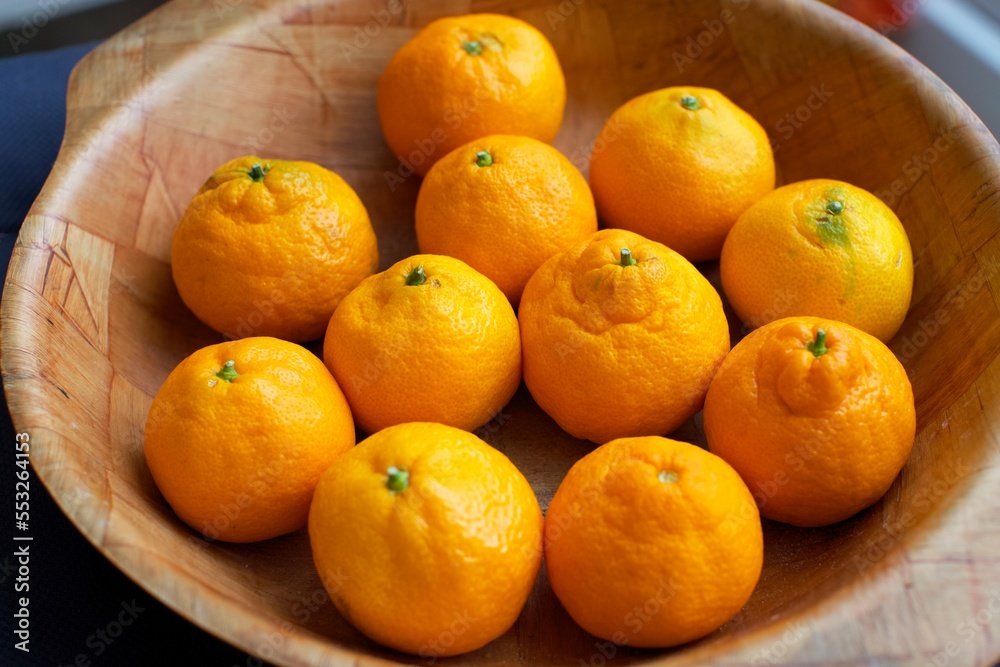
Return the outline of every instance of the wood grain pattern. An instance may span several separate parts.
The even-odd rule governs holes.
[[[773,138],[782,181],[834,176],[878,192],[900,214],[913,244],[917,275],[912,310],[892,346],[907,368],[916,391],[920,431],[911,459],[883,502],[845,523],[814,531],[767,524],[766,566],[758,590],[738,617],[705,640],[666,653],[616,648],[613,663],[924,665],[951,649],[948,665],[990,665],[1000,654],[1000,168],[1000,147],[971,111],[937,78],[884,39],[817,3],[786,0],[435,0],[175,0],[88,55],[71,78],[66,139],[52,174],[26,220],[9,269],[0,319],[4,384],[16,428],[31,433],[34,469],[78,528],[124,572],[191,621],[258,656],[282,665],[373,665],[428,662],[381,649],[358,634],[331,608],[312,565],[304,532],[252,546],[211,544],[179,523],[155,489],[142,456],[142,429],[153,393],[175,364],[192,350],[220,339],[183,308],[169,276],[170,238],[187,201],[215,166],[244,153],[314,160],[341,173],[363,197],[379,236],[384,266],[414,251],[413,214],[418,178],[386,179],[403,170],[382,142],[375,113],[374,84],[391,54],[422,25],[440,16],[471,11],[507,12],[535,24],[553,41],[569,78],[569,105],[557,146],[584,169],[608,113],[631,96],[667,85],[690,83],[718,88],[756,116]],[[543,573],[518,624],[496,643],[449,663],[604,664],[599,642],[576,627],[549,590]],[[565,436],[522,391],[482,435],[521,467],[546,505],[563,474],[590,446]],[[697,417],[678,432],[678,438],[703,440]],[[717,266],[703,270],[717,282]]]

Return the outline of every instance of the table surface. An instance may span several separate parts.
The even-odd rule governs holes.
[[[41,485],[33,477],[30,486],[30,516],[32,532],[29,591],[15,592],[17,568],[13,547],[4,548],[0,557],[0,586],[4,603],[0,649],[0,665],[50,666],[114,666],[203,665],[223,667],[259,666],[267,664],[214,638],[165,607],[120,572],[78,532]],[[95,44],[0,60],[0,164],[5,172],[0,181],[0,265],[4,274],[20,225],[56,159],[64,127],[66,85],[70,70]],[[9,445],[3,460],[4,517],[2,538],[12,545],[15,458]],[[14,649],[13,605],[16,597],[30,597],[30,653]],[[5,402],[0,415],[0,442],[15,443],[14,431]]]

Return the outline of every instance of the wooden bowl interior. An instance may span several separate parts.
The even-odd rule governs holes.
[[[416,251],[412,216],[420,178],[402,172],[382,140],[375,110],[375,83],[388,58],[421,26],[440,16],[479,10],[512,14],[539,27],[554,44],[567,75],[569,102],[557,146],[584,170],[605,118],[634,95],[674,84],[716,87],[756,117],[773,138],[781,183],[822,176],[843,179],[880,194],[896,209],[910,236],[917,268],[911,312],[892,346],[910,373],[916,395],[919,433],[911,459],[882,503],[841,524],[813,531],[766,524],[766,562],[760,585],[745,609],[721,630],[693,645],[665,653],[615,648],[616,660],[695,664],[726,652],[750,659],[778,643],[809,656],[836,645],[845,664],[860,655],[925,650],[928,628],[948,627],[953,612],[965,606],[984,565],[969,533],[983,524],[998,451],[999,345],[998,149],[995,141],[949,89],[881,37],[813,2],[700,0],[630,1],[443,0],[436,2],[299,1],[246,3],[176,0],[90,55],[71,81],[68,137],[52,178],[29,216],[13,261],[3,310],[5,385],[18,429],[33,432],[36,470],[80,529],[128,574],[195,622],[269,661],[290,664],[415,660],[376,646],[350,627],[332,608],[313,567],[305,531],[256,545],[210,544],[180,523],[157,492],[142,456],[142,429],[152,396],[175,364],[196,348],[222,340],[185,310],[171,282],[170,238],[189,199],[214,167],[241,154],[313,160],[337,171],[359,192],[377,228],[383,267]],[[503,638],[453,663],[599,664],[599,643],[573,623],[550,591],[543,572],[520,620]],[[536,407],[523,387],[511,404],[479,433],[522,468],[545,506],[569,466],[593,446],[566,436]],[[674,436],[703,444],[699,417]],[[997,652],[997,639],[979,635],[975,651]],[[955,597],[938,611],[921,606],[937,595]],[[887,629],[889,639],[864,626],[865,618]],[[716,264],[699,267],[718,284]],[[742,329],[729,310],[735,343]]]

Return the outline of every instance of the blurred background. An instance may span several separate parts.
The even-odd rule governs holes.
[[[165,4],[166,0],[0,0],[0,57],[9,57],[24,53],[50,50],[64,46],[80,44],[109,37],[160,5]]]
[[[804,2],[825,2],[868,24],[907,50],[934,71],[970,104],[996,136],[1000,136],[1000,0],[800,0]],[[41,51],[107,38],[167,0],[0,0],[0,58],[16,56],[21,53]]]
[[[866,23],[913,54],[952,87],[979,115],[996,136],[1000,136],[1000,0],[800,0],[804,2],[825,2]],[[0,58],[106,39],[167,0],[0,0]]]

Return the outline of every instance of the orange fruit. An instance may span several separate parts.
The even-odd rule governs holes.
[[[267,160],[248,155],[223,165],[204,183],[188,207],[172,239],[172,268],[174,280],[182,300],[202,322],[228,337],[273,336],[296,342],[318,339],[341,299],[379,266],[376,238],[363,203],[340,176],[313,163]]]
[[[601,132],[603,150],[595,150],[590,163],[590,181],[600,218],[607,226],[627,229],[668,246],[693,262],[717,258],[730,228],[747,208],[775,187],[775,165],[768,136],[756,120],[716,90],[684,86],[661,89],[633,98],[614,112]]]
[[[542,558],[542,514],[530,485],[508,458],[469,432],[434,423],[408,423],[387,428],[372,436],[333,463],[318,485],[309,518],[309,534],[315,564],[337,609],[352,624],[375,642],[429,659],[454,655],[478,649],[507,631],[515,622],[533,586]]]
[[[775,321],[751,333],[737,345],[723,363],[709,389],[702,418],[710,449],[731,464],[749,485],[764,517],[805,527],[822,526],[841,521],[871,505],[886,493],[911,451],[915,433],[914,396],[904,368],[885,345],[873,337],[845,323],[811,317],[795,317]]]
[[[405,421],[434,421],[471,431],[489,421],[510,400],[520,383],[521,353],[517,319],[506,297],[490,280],[456,258],[434,255],[417,255],[400,261],[381,273],[367,279],[345,298],[330,320],[324,346],[324,359],[345,393],[358,423],[368,434]]]
[[[909,306],[913,281],[912,251],[905,231],[893,211],[871,193],[842,181],[818,179],[789,184],[776,190],[748,209],[732,229],[723,249],[720,267],[723,288],[737,315],[753,328],[789,316],[808,315],[844,321],[886,342],[900,329]]]
[[[433,166],[421,186],[416,206],[416,235],[421,252],[449,255],[462,260],[494,281],[515,306],[529,278],[546,259],[597,232],[597,219],[592,196],[584,177],[568,159],[548,144],[526,137],[494,135],[475,140],[453,151]]]
[[[181,520],[208,538],[232,542],[253,542],[292,532],[305,526],[314,488],[331,461],[354,446],[355,434],[351,413],[342,391],[319,359],[301,346],[273,338],[254,337],[204,347],[183,360],[169,375],[154,398],[145,427],[144,447],[146,459],[157,487]]]
[[[738,474],[720,458],[693,445],[657,436],[615,439],[583,457],[569,471],[549,505],[544,526],[545,563],[552,589],[574,620],[589,633],[618,644],[642,647],[668,647],[688,642],[712,632],[735,615],[749,599],[761,574],[763,558],[763,539],[760,518],[752,496]]]
[[[893,0],[822,0],[827,4],[833,6],[856,19],[870,26],[879,29],[884,35],[903,29],[908,21],[918,9],[917,5],[905,9],[901,6],[897,7]]]
[[[688,261],[665,246],[624,230],[603,230],[546,261],[530,279],[524,291],[519,309],[525,382],[537,404],[571,435],[600,443],[619,437],[669,433],[699,411],[713,374],[729,350],[729,332],[720,297],[711,285]]]
[[[406,167],[423,176],[435,162],[451,151],[474,139],[497,133],[523,135],[549,143],[554,141],[562,121],[566,97],[565,80],[554,49],[542,33],[526,22],[511,17],[491,14],[471,14],[439,19],[429,24],[397,51],[384,70],[378,83],[377,104],[382,130],[388,145]]]

